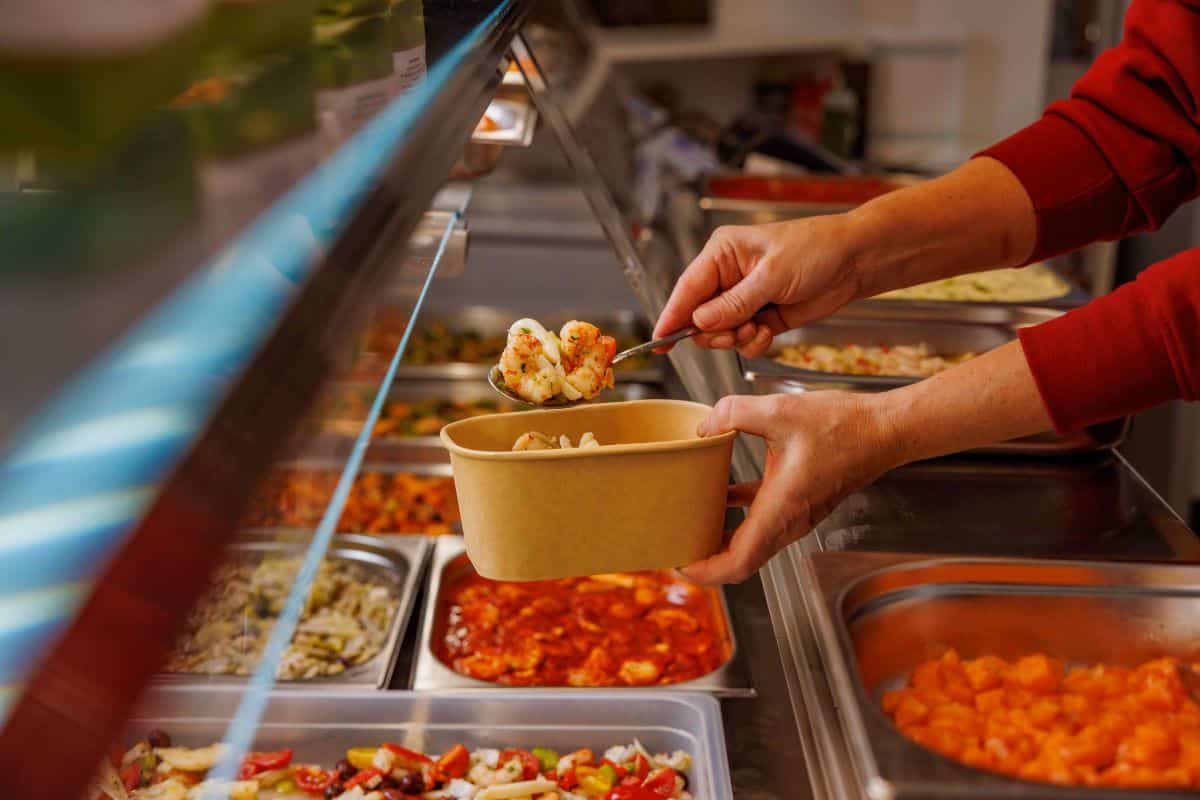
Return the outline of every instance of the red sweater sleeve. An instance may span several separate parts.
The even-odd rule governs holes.
[[[1069,99],[1050,105],[1041,120],[981,153],[1005,164],[1017,176],[1031,198],[1037,218],[1037,237],[1032,262],[1095,242],[1158,228],[1179,205],[1197,196],[1200,167],[1200,0],[1134,0],[1126,17],[1123,42],[1103,54],[1073,89]],[[1148,269],[1137,281],[1047,324],[1021,331],[1020,338],[1037,385],[1056,427],[1064,433],[1178,398],[1196,400],[1200,391],[1200,250],[1191,250]]]
[[[1067,432],[1136,412],[1173,399],[1200,400],[1200,248],[1185,251],[1148,269],[1135,281],[1053,321],[1019,331],[1020,340],[1044,402],[1058,431]]]
[[[1104,52],[1073,88],[1070,98],[1050,105],[1041,120],[979,154],[1000,160],[1017,176],[1029,194],[1037,214],[1038,236],[1031,262],[1072,250],[1097,240],[1120,238],[1139,231],[1157,229],[1178,206],[1197,195],[1200,151],[1200,0],[1134,0],[1126,17],[1122,43]]]

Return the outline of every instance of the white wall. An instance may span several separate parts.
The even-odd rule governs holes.
[[[916,114],[954,116],[953,142],[907,142],[902,149],[928,152],[930,161],[946,167],[1038,118],[1043,107],[1052,16],[1052,0],[715,0],[715,23],[707,30],[604,32],[597,50],[610,63],[631,65],[638,77],[680,78],[682,68],[685,98],[692,104],[708,104],[717,119],[725,119],[744,109],[718,107],[733,96],[745,97],[751,66],[732,63],[772,54],[869,47],[870,43],[903,42],[909,54],[926,60],[914,70],[900,69],[890,76],[886,62],[877,75],[889,94],[885,107],[909,114],[910,119],[877,119],[879,129],[911,134],[924,120],[910,118]],[[712,60],[707,68],[697,68],[697,62]],[[891,48],[887,58],[900,58]],[[942,66],[929,60],[944,57]],[[946,43],[957,42],[958,53]],[[937,130],[946,127],[937,119]]]
[[[874,29],[901,29],[913,32],[958,31],[965,39],[965,71],[961,134],[962,145],[970,149],[984,146],[1032,122],[1041,114],[1046,83],[1052,16],[1052,0],[860,0],[862,23],[868,32]],[[936,87],[912,87],[912,91],[936,91]]]

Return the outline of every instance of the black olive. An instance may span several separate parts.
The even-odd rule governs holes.
[[[682,779],[683,785],[683,790],[686,791],[689,785],[689,779],[686,773],[680,771],[676,771],[677,776]]]
[[[344,786],[340,783],[335,782],[325,789],[324,796],[327,800],[331,800],[339,796],[345,792]]]
[[[425,790],[425,784],[422,775],[417,772],[411,772],[404,775],[399,782],[399,787],[406,795],[421,795]]]
[[[334,770],[337,777],[344,781],[356,774],[357,770],[347,759],[343,758],[336,763]]]
[[[152,729],[147,736],[147,740],[151,747],[156,748],[163,748],[171,746],[171,740],[168,734],[160,729]]]

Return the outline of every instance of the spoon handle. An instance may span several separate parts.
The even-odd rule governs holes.
[[[683,339],[692,337],[701,332],[696,326],[690,326],[667,336],[641,344],[623,351],[615,355],[611,363],[615,364],[633,356],[668,345],[673,344]]]

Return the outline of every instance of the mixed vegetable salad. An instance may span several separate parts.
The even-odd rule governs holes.
[[[224,755],[225,744],[193,748],[173,746],[168,734],[155,729],[126,752],[114,752],[90,787],[86,800],[201,800],[213,794],[235,800],[285,800],[320,797],[329,800],[400,800],[417,797],[440,800],[690,800],[687,775],[692,757],[683,751],[653,754],[636,741],[598,753],[585,749],[563,754],[547,748],[497,750],[482,748],[470,751],[460,742],[436,758],[392,743],[350,749],[331,769],[295,760],[293,749],[246,754],[237,781],[221,784],[205,777]]]

